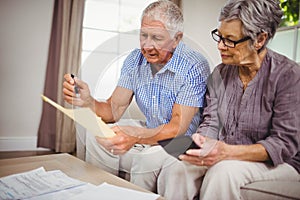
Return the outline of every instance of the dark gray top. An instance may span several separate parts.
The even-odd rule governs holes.
[[[208,81],[208,90],[206,96],[207,106],[204,110],[204,121],[199,127],[197,131],[203,135],[223,141],[229,144],[252,144],[259,143],[263,145],[268,153],[274,166],[285,162],[290,164],[300,173],[300,72],[300,68],[298,64],[279,54],[268,49],[268,52],[264,59],[261,67],[254,78],[248,85],[245,91],[243,91],[243,85],[239,77],[237,66],[220,64],[215,68]]]

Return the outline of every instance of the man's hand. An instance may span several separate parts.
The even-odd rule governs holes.
[[[113,154],[117,155],[121,155],[124,154],[134,146],[139,140],[139,138],[137,137],[131,136],[125,133],[129,130],[125,130],[122,126],[116,126],[112,128],[115,133],[117,135],[111,138],[104,138],[96,137],[97,142],[105,148],[105,149]]]
[[[87,84],[76,77],[73,79],[70,74],[65,74],[64,76],[65,80],[63,84],[63,89],[64,97],[65,101],[73,105],[83,107],[92,107],[93,105],[94,99],[91,97],[89,88]],[[76,97],[75,89],[75,81],[78,88],[78,90],[80,97]]]

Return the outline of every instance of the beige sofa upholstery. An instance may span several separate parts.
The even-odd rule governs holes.
[[[242,199],[249,200],[272,200],[293,199],[298,199],[300,200],[300,182],[290,181],[262,181],[260,182],[255,182],[247,185],[241,188],[241,193]]]

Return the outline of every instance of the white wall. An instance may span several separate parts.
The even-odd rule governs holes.
[[[53,5],[54,0],[0,0],[0,100],[0,151],[25,150],[32,150],[36,149],[37,130],[39,125],[42,108],[42,103],[40,95],[43,91],[51,26]],[[183,0],[183,7],[185,22],[185,36],[197,44],[204,52],[211,64],[212,69],[220,61],[215,42],[211,38],[210,31],[218,25],[217,19],[219,11],[225,0]]]
[[[212,69],[221,62],[221,59],[218,52],[217,47],[217,43],[212,39],[211,35],[211,31],[218,27],[218,18],[220,10],[227,0],[183,0],[183,11],[185,23],[185,27],[184,34],[189,38],[197,43],[203,50],[205,55],[209,61]]]
[[[36,149],[36,141],[42,106],[40,95],[43,91],[46,65],[52,18],[53,6],[54,0],[0,0],[0,88],[0,151],[7,150],[27,150]]]

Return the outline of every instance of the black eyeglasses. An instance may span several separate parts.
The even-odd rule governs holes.
[[[243,38],[237,41],[229,40],[231,39],[224,38],[220,35],[217,34],[218,29],[216,29],[211,32],[212,37],[215,41],[219,43],[221,40],[225,46],[231,48],[235,48],[235,47],[237,44],[248,40],[252,38],[249,36]]]

